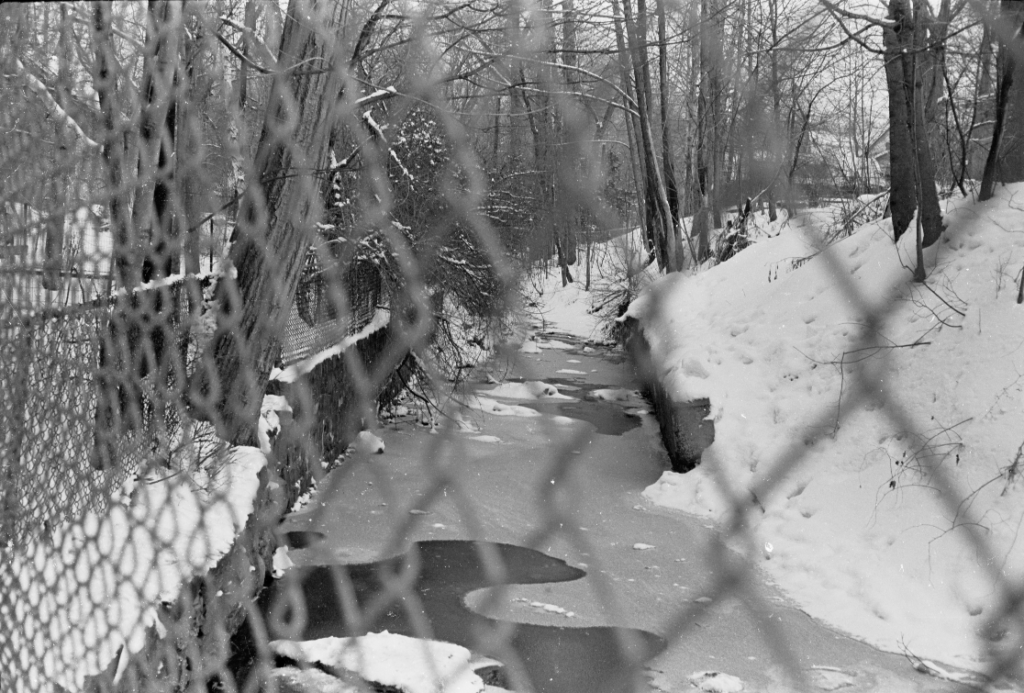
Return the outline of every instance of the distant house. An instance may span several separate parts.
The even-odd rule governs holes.
[[[800,156],[799,164],[795,172],[793,183],[800,188],[811,204],[828,197],[849,197],[883,190],[889,186],[889,171],[888,130],[886,129],[872,139],[864,151],[855,151],[852,142],[847,138],[828,132],[810,132]]]

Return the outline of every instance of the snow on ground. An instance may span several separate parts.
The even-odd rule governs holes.
[[[370,454],[384,454],[386,447],[384,441],[377,435],[367,430],[359,431],[353,444],[354,449],[357,453],[365,455]]]
[[[750,500],[756,509],[749,516],[763,568],[781,588],[813,616],[880,647],[977,669],[986,661],[986,647],[1018,646],[1020,634],[1005,624],[988,623],[1001,610],[1000,580],[1020,580],[1024,569],[1024,485],[1019,480],[1024,440],[1024,306],[1017,305],[1015,279],[1024,261],[1024,184],[1000,189],[997,199],[981,204],[959,201],[951,205],[943,240],[925,252],[929,276],[926,285],[912,283],[909,268],[914,266],[913,228],[894,246],[889,221],[869,224],[819,253],[819,232],[799,218],[723,264],[697,274],[678,273],[661,279],[628,309],[644,328],[659,376],[676,401],[710,397],[717,438],[696,470],[682,475],[668,472],[644,493],[653,503],[724,521],[730,510],[715,478],[723,478],[737,498],[750,498],[750,487],[772,480],[772,492]],[[889,394],[914,425],[911,432],[894,425],[890,410],[870,401],[850,404],[857,372],[869,374],[868,389]],[[948,476],[956,494],[943,502],[935,469]],[[780,478],[777,466],[802,453],[797,466]]]
[[[519,405],[509,405],[501,403],[492,398],[473,395],[460,399],[460,403],[467,408],[501,416],[514,416],[527,418],[538,417],[542,416],[541,412],[531,408]]]
[[[578,262],[570,268],[575,281],[563,286],[560,268],[556,265],[538,270],[531,276],[525,292],[525,304],[541,330],[556,330],[585,341],[604,342],[614,341],[609,335],[609,317],[614,318],[625,297],[632,298],[657,275],[655,267],[646,265],[647,256],[640,231],[634,231],[592,246],[590,254],[590,288],[586,289],[586,249],[580,249]],[[754,241],[774,236],[787,224],[784,212],[776,222],[769,222],[765,214],[754,213],[747,224],[748,236]],[[541,348],[555,348],[550,342],[537,344],[527,341],[521,350],[525,353],[539,353]],[[843,214],[830,210],[818,210],[817,215],[831,223]],[[562,342],[560,348],[576,348]],[[683,224],[691,223],[688,217]]]
[[[124,645],[130,654],[143,649],[148,627],[163,629],[157,614],[160,602],[174,602],[184,581],[210,570],[229,550],[252,510],[259,483],[257,475],[267,461],[260,449],[249,447],[228,448],[221,469],[198,485],[184,474],[161,476],[155,471],[114,502],[105,516],[89,513],[81,523],[56,529],[52,543],[38,542],[26,552],[13,552],[0,582],[6,596],[0,605],[6,622],[23,624],[21,629],[5,634],[7,648],[19,661],[11,689],[25,692],[43,690],[47,681],[70,690],[82,690],[86,678],[104,670]]]
[[[303,663],[320,663],[353,672],[365,680],[397,688],[407,693],[480,693],[486,689],[482,680],[470,667],[471,652],[460,646],[443,642],[408,637],[385,632],[371,633],[358,638],[344,638],[332,637],[307,641],[272,641],[269,646],[273,652]]]
[[[634,232],[620,236],[606,243],[594,245],[591,254],[591,290],[586,289],[585,253],[580,251],[580,262],[570,268],[576,281],[562,287],[560,267],[555,266],[536,271],[526,289],[526,303],[531,316],[542,330],[555,328],[560,332],[571,335],[585,341],[605,341],[607,321],[602,317],[604,313],[615,308],[615,297],[631,283],[623,277],[630,273],[634,278],[633,283],[641,282],[646,275],[642,268],[645,255],[639,233]],[[527,341],[522,349],[526,353],[538,353],[540,348],[576,348],[556,340],[546,340],[537,345]]]

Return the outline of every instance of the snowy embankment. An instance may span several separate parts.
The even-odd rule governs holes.
[[[408,693],[481,693],[504,690],[486,685],[475,671],[472,652],[460,646],[443,642],[408,637],[383,631],[356,638],[329,637],[310,641],[273,641],[270,645],[272,651],[305,664],[317,663],[356,674],[363,680]],[[365,684],[346,685],[314,668],[277,670],[278,682],[295,683],[294,689],[341,691],[345,693],[367,690]],[[476,667],[494,662],[484,660],[475,662]]]
[[[869,224],[819,253],[815,226],[799,218],[727,262],[698,274],[674,274],[658,281],[628,308],[649,341],[658,375],[676,401],[710,397],[717,438],[696,470],[682,475],[668,472],[644,493],[654,503],[721,521],[731,512],[716,479],[725,479],[733,496],[751,502],[750,528],[762,549],[757,558],[769,576],[809,614],[880,647],[977,669],[985,662],[988,648],[1018,647],[1021,635],[1008,625],[989,622],[1003,609],[1000,581],[1019,580],[1024,572],[1024,484],[1019,481],[1024,433],[1024,305],[1017,305],[1015,278],[1024,261],[1024,185],[1003,188],[996,199],[985,203],[951,202],[943,240],[924,252],[929,275],[926,285],[912,283],[914,227],[894,246],[889,220]],[[850,404],[859,372],[876,374],[866,387],[889,398],[908,415],[914,431],[900,431],[888,409],[869,399]],[[795,443],[803,458],[780,479],[777,466],[786,464]],[[934,470],[948,476],[957,496],[943,498]],[[752,499],[750,489],[767,482],[772,492]]]
[[[556,266],[534,271],[526,285],[525,298],[527,313],[532,323],[531,330],[556,330],[590,342],[609,342],[607,330],[609,316],[614,317],[616,308],[626,299],[633,296],[639,285],[647,283],[654,272],[653,268],[645,268],[646,255],[640,233],[632,232],[595,245],[591,249],[590,287],[586,286],[585,252],[580,248],[580,261],[570,267],[576,280],[563,286],[560,269]],[[573,348],[556,340],[530,340],[523,344],[521,352],[534,355],[544,348]]]
[[[4,660],[13,662],[3,680],[14,692],[43,690],[54,683],[69,691],[82,690],[87,677],[101,673],[120,655],[119,676],[128,655],[144,648],[148,628],[164,631],[158,614],[161,603],[174,603],[184,582],[213,568],[229,550],[251,513],[259,485],[258,474],[267,460],[258,448],[236,447],[226,450],[218,473],[198,475],[153,473],[119,495],[103,517],[91,512],[79,523],[57,529],[51,542],[41,542],[24,550],[11,552],[2,581],[5,597],[0,604],[4,622],[21,624],[19,629],[5,635]]]

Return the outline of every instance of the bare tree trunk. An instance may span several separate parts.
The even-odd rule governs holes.
[[[775,128],[782,129],[781,116],[781,96],[779,78],[778,53],[776,49],[778,45],[778,0],[769,0],[769,29],[771,33],[772,49],[769,54],[770,66],[770,86],[772,101],[772,121]],[[769,185],[767,194],[769,211],[769,221],[777,221],[777,185],[778,173],[772,179]],[[785,164],[783,161],[778,168],[780,172]],[[791,137],[791,133],[787,132],[787,140]]]
[[[682,264],[680,260],[682,253],[680,230],[680,203],[673,156],[669,108],[668,59],[668,51],[665,0],[656,0],[656,9],[658,21],[659,56],[659,80],[662,145],[662,158],[667,198],[671,221],[671,230],[669,244],[677,258],[677,266]]]
[[[334,43],[346,25],[347,3],[303,2],[291,0],[281,40],[279,64],[256,157],[256,176],[247,183],[229,256],[229,266],[238,272],[233,278],[230,268],[218,287],[220,307],[217,332],[191,382],[191,401],[198,411],[214,420],[222,437],[236,444],[256,444],[259,409],[271,369],[279,360],[282,337],[304,259],[322,212],[321,188],[313,173],[326,167],[333,109],[343,84]],[[331,69],[299,72],[293,69],[298,65],[323,64]]]
[[[998,64],[999,82],[996,94],[994,127],[984,169],[978,200],[983,201],[993,198],[995,186],[998,175],[999,157],[1006,120],[1007,103],[1013,83],[1014,58],[1011,52],[1001,48],[999,53]]]
[[[1019,85],[1014,89],[1014,83],[1024,76],[1024,60],[1020,59],[1024,52],[1024,40],[1021,35],[1024,12],[1023,2],[1014,4],[1006,3],[1004,13],[1008,25],[1014,30],[1011,44],[1001,39],[997,60],[999,84],[996,94],[995,121],[992,138],[986,159],[979,197],[980,201],[990,199],[994,194],[997,178],[1005,183],[1024,180],[1024,137],[1018,130],[1024,126],[1024,89]]]
[[[172,155],[167,145],[173,146],[179,36],[182,19],[180,3],[167,0],[151,0],[148,6],[148,36],[142,86],[142,104],[139,129],[140,134],[135,199],[132,211],[132,224],[138,236],[134,255],[140,260],[140,280],[145,282],[171,274],[169,237],[175,235],[170,207],[172,167],[168,165]]]
[[[922,247],[928,247],[938,240],[944,230],[935,182],[935,172],[928,139],[928,129],[925,121],[924,72],[919,56],[927,48],[924,0],[916,0],[912,11],[909,0],[889,0],[889,17],[896,25],[883,27],[883,36],[890,116],[890,136],[891,186],[890,199],[895,239],[899,238],[913,219],[915,208],[919,210],[921,231],[919,241]]]
[[[910,126],[911,121],[905,87],[907,79],[904,73],[904,52],[911,48],[903,43],[909,32],[903,24],[910,21],[905,0],[889,0],[889,18],[897,22],[896,28],[882,27],[889,112],[890,163],[891,176],[890,205],[894,234],[896,241],[906,231],[915,214],[917,203],[917,189],[914,147]]]
[[[622,0],[623,14],[627,40],[629,44],[634,76],[642,146],[647,177],[646,186],[646,197],[651,226],[655,229],[655,245],[661,267],[666,271],[671,272],[680,269],[679,259],[675,255],[669,242],[673,234],[670,210],[663,178],[654,148],[650,114],[651,94],[649,75],[645,78],[643,67],[647,62],[646,37],[639,32],[639,22],[634,21],[630,0]]]
[[[177,38],[181,33],[181,3],[164,0],[151,0],[147,8],[147,24],[141,100],[140,131],[136,176],[133,181],[134,204],[129,203],[124,179],[125,148],[115,98],[115,78],[111,71],[112,50],[109,8],[98,2],[95,9],[97,64],[97,88],[108,134],[103,150],[109,174],[111,221],[115,236],[114,249],[115,269],[124,292],[119,296],[117,309],[111,314],[100,352],[93,465],[100,468],[116,464],[115,443],[118,433],[140,428],[149,413],[162,417],[169,396],[168,379],[173,369],[166,348],[173,330],[175,310],[168,288],[146,293],[133,291],[142,282],[168,275],[174,269],[173,230],[170,181],[174,167],[171,162],[174,126],[174,94],[178,55]],[[144,400],[141,385],[142,378],[154,372],[155,393]]]
[[[928,124],[925,119],[925,110],[926,106],[924,80],[930,75],[926,70],[919,67],[923,61],[921,56],[930,55],[927,51],[928,41],[925,18],[926,12],[926,0],[914,0],[913,53],[911,58],[913,67],[908,91],[914,124],[912,129],[917,159],[918,203],[921,218],[922,234],[922,247],[929,247],[939,239],[944,229],[936,185],[934,160],[931,151]]]
[[[179,87],[175,103],[175,129],[174,213],[180,217],[176,231],[186,279],[184,283],[185,305],[181,308],[191,317],[178,326],[178,341],[182,364],[186,361],[190,326],[199,320],[203,301],[202,288],[196,277],[201,271],[202,228],[204,220],[214,207],[211,192],[204,183],[205,152],[202,143],[202,129],[201,110],[204,106],[204,95],[210,93],[211,81],[203,53],[204,23],[188,16],[182,19],[189,23],[181,42],[181,67],[179,71]],[[213,232],[209,241],[212,249]]]
[[[247,58],[252,58],[252,39],[256,26],[256,13],[255,0],[246,0],[244,11],[244,24],[246,31],[243,35],[242,42],[242,54]],[[249,66],[247,60],[240,60],[237,79],[237,89],[239,110],[244,113],[248,97],[248,80]]]
[[[110,220],[113,242],[113,275],[121,287],[135,287],[139,282],[139,270],[134,257],[135,239],[131,216],[131,197],[126,185],[127,134],[119,108],[117,93],[118,67],[113,48],[113,32],[111,24],[111,7],[109,3],[96,0],[93,9],[93,39],[95,50],[94,88],[97,93],[103,127],[102,154],[107,174]]]
[[[630,159],[636,191],[638,220],[644,226],[647,251],[656,255],[657,250],[653,230],[645,218],[648,205],[646,198],[646,161],[638,154],[641,150],[639,117],[634,109],[637,99],[636,91],[630,76],[632,69],[632,58],[627,48],[620,8],[618,0],[612,0],[613,14],[613,23],[619,59],[619,67],[623,96],[623,101],[629,146]]]
[[[699,209],[695,212],[694,233],[698,238],[697,254],[699,263],[711,256],[710,229],[713,221],[716,226],[720,226],[720,206],[717,198],[721,174],[719,163],[722,157],[723,149],[719,131],[719,107],[720,75],[722,62],[721,45],[724,40],[711,0],[701,0],[698,7],[700,29],[697,44],[697,120],[694,146],[695,188],[692,194],[698,201]]]
[[[53,198],[63,201],[59,206],[59,214],[47,222],[44,248],[45,258],[42,284],[45,289],[58,292],[62,287],[63,252],[64,248],[66,220],[69,214],[74,215],[77,196],[75,188],[75,168],[66,162],[66,167],[61,176]],[[66,114],[69,108],[72,77],[70,68],[72,57],[72,39],[71,22],[66,5],[60,5],[61,20],[59,35],[57,101]],[[62,128],[58,125],[57,138],[60,142]]]

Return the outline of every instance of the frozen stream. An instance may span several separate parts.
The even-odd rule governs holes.
[[[369,628],[418,633],[428,626],[436,637],[474,647],[476,627],[502,622],[523,623],[509,642],[538,691],[625,690],[625,682],[610,675],[638,651],[657,652],[674,614],[705,599],[718,577],[706,558],[714,529],[693,518],[650,506],[639,494],[668,468],[653,418],[636,412],[644,403],[624,395],[633,387],[631,369],[618,351],[549,342],[534,353],[524,353],[511,372],[491,371],[501,384],[475,384],[479,408],[462,411],[463,426],[450,425],[433,434],[410,418],[385,425],[378,431],[388,447],[383,455],[355,456],[328,477],[322,503],[289,519],[289,529],[322,532],[325,538],[290,554],[298,566],[348,565],[359,602],[379,606]],[[700,672],[715,672],[722,683],[742,683],[744,690],[790,690],[789,683],[762,629],[767,620],[777,624],[812,690],[953,690],[953,685],[915,673],[902,657],[884,654],[818,624],[790,605],[769,586],[754,584],[766,609],[755,619],[742,600],[732,597],[713,604],[658,656],[646,663],[638,682],[649,690],[690,691]],[[346,634],[341,606],[324,600],[330,571],[311,569],[305,590],[314,616],[304,638]],[[380,587],[374,564],[400,569],[412,556],[423,568],[398,598],[372,599]],[[468,539],[505,558],[510,573],[495,581]],[[628,633],[632,655],[620,653],[618,632]],[[545,388],[531,383],[554,385],[559,396],[544,395]],[[595,395],[620,401],[596,401]]]

